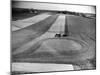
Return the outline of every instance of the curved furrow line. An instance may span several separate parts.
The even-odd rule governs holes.
[[[46,19],[35,24],[29,26],[21,29],[22,30],[19,30],[12,32],[12,50],[14,50],[13,54],[16,54],[16,52],[22,51],[19,49],[18,48],[31,41],[38,37],[39,37],[45,33],[51,26],[53,22],[57,19],[58,16],[56,15],[53,16],[51,16]]]

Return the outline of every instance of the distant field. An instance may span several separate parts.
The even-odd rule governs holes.
[[[12,15],[12,21],[20,20],[24,19],[35,16],[43,13],[35,13],[37,14],[31,13],[19,13],[21,14],[16,14]],[[46,12],[49,13],[51,15],[53,15],[57,13]],[[44,13],[45,13],[45,12],[44,11]]]
[[[13,22],[14,21],[17,20],[21,20],[27,18],[32,17],[36,15],[37,15],[39,14],[27,13],[21,13],[19,14],[14,14],[12,17]]]

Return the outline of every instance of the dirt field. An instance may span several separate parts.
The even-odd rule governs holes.
[[[95,24],[95,19],[90,19],[78,16],[67,15],[63,15],[63,17],[59,17],[61,18],[58,20],[59,16],[62,16],[62,14],[58,14],[49,17],[37,23],[26,27],[19,30],[15,31],[12,32],[12,46],[13,54],[12,52],[13,57],[13,61],[16,62],[33,62],[50,63],[60,63],[69,64],[69,63],[74,65],[78,65],[82,68],[80,69],[91,69],[91,66],[86,65],[93,63],[89,61],[92,61],[95,57]],[[54,49],[54,47],[50,45],[50,41],[48,46],[48,44],[42,45],[45,41],[43,40],[48,38],[63,39],[65,39],[72,38],[78,40],[76,41],[84,41],[84,43],[82,42],[82,45],[86,44],[87,45],[82,48],[87,50],[86,51],[82,53],[70,54],[75,52],[73,51],[68,51],[70,52],[66,54],[67,50],[68,49],[64,49],[65,46],[64,46],[63,42],[57,42],[57,44],[53,43],[51,43],[58,47],[58,49],[63,49],[60,53],[58,50]],[[68,25],[68,28],[69,36],[60,38],[55,37],[55,34],[63,30],[65,28],[61,27],[60,28],[60,24],[61,26]],[[38,54],[35,54],[35,50],[36,52]],[[51,41],[51,42],[55,42],[53,41]],[[56,27],[59,26],[58,28]],[[50,33],[53,32],[55,33]],[[67,47],[69,47],[68,45]],[[93,62],[95,62],[94,60]],[[58,45],[59,44],[61,45]],[[64,54],[61,54],[62,53]]]

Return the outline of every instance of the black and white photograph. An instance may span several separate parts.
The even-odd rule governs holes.
[[[29,74],[39,73],[52,72],[67,72],[89,70],[95,70],[96,68],[96,6],[92,5],[71,4],[63,3],[42,2],[34,1],[25,1],[15,0],[17,1],[12,0],[11,3],[11,73],[12,75]]]

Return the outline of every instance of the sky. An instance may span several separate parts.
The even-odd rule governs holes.
[[[18,8],[32,8],[37,9],[50,10],[55,10],[66,11],[70,11],[84,13],[90,13],[95,14],[95,7],[93,6],[88,6],[84,5],[86,6],[81,5],[77,5],[65,4],[59,4],[55,3],[57,4],[51,3],[45,3],[41,2],[43,3],[37,2],[33,2],[35,1],[31,2],[33,1],[17,1],[13,3],[12,6]]]

